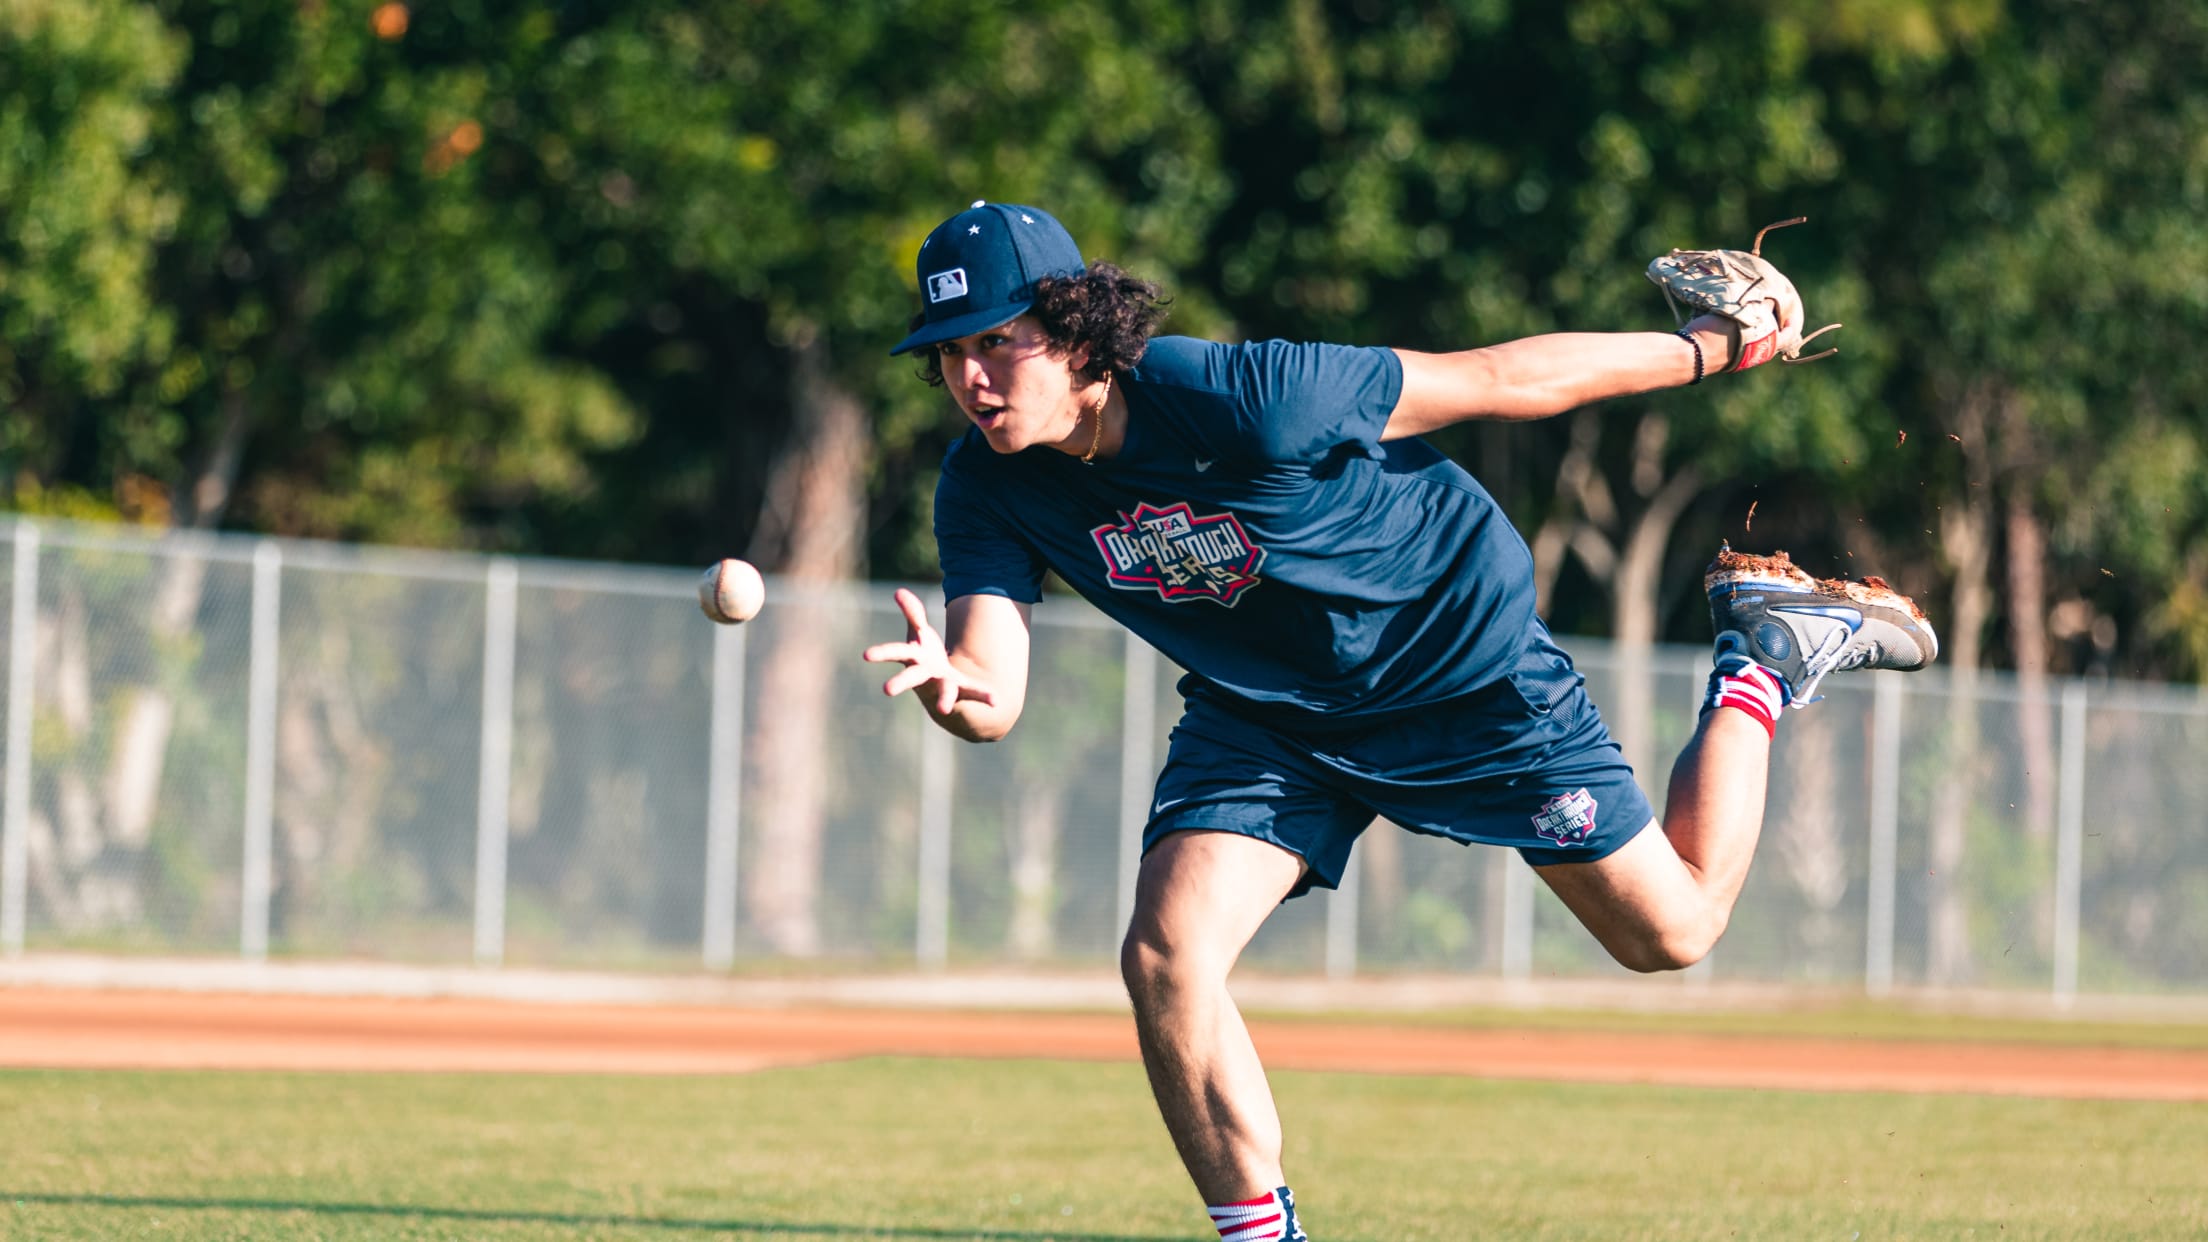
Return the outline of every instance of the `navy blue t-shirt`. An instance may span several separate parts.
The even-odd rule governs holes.
[[[1469,474],[1419,439],[1379,440],[1402,390],[1401,362],[1391,350],[1275,341],[1237,345],[1161,336],[1119,384],[1130,414],[1124,443],[1115,458],[1090,464],[1044,446],[998,455],[975,429],[950,447],[938,486],[934,520],[948,600],[978,593],[1037,603],[1046,569],[1195,676],[1184,692],[1223,694],[1233,706],[1289,725],[1393,713],[1465,694],[1512,671],[1537,628],[1529,551],[1496,503]]]

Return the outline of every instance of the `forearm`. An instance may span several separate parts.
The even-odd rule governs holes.
[[[1473,383],[1466,385],[1466,405],[1478,418],[1527,419],[1547,417],[1607,399],[1686,384],[1694,380],[1693,346],[1670,332],[1633,332],[1629,333],[1561,333],[1524,339],[1472,351]]]
[[[1700,346],[1703,374],[1718,372],[1730,363],[1736,331],[1728,321],[1706,316],[1688,325],[1694,342],[1666,332],[1548,334],[1452,354],[1434,355],[1398,351],[1405,364],[1405,389],[1384,438],[1416,435],[1474,418],[1516,420],[1548,417],[1603,400],[1688,384],[1696,378],[1696,345]]]

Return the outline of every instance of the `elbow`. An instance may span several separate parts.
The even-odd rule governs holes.
[[[1003,740],[1010,732],[1017,719],[1017,713],[994,716],[980,716],[966,712],[958,712],[946,717],[940,717],[936,720],[946,731],[966,742],[978,744],[994,743]]]

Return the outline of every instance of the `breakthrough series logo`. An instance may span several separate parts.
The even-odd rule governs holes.
[[[1155,589],[1168,603],[1205,598],[1232,608],[1242,592],[1262,581],[1256,575],[1264,560],[1264,550],[1253,545],[1232,512],[1197,517],[1186,502],[1158,509],[1140,502],[1132,514],[1121,513],[1121,523],[1098,526],[1092,531],[1113,587],[1131,590]]]
[[[1533,818],[1537,835],[1561,846],[1586,845],[1589,836],[1597,827],[1596,815],[1598,803],[1583,786],[1570,793],[1551,797]]]

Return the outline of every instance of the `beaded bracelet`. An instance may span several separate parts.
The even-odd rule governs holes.
[[[1694,375],[1688,386],[1699,384],[1703,380],[1705,367],[1703,350],[1699,342],[1689,329],[1682,327],[1676,331],[1675,335],[1688,342],[1693,349],[1695,362]]]

